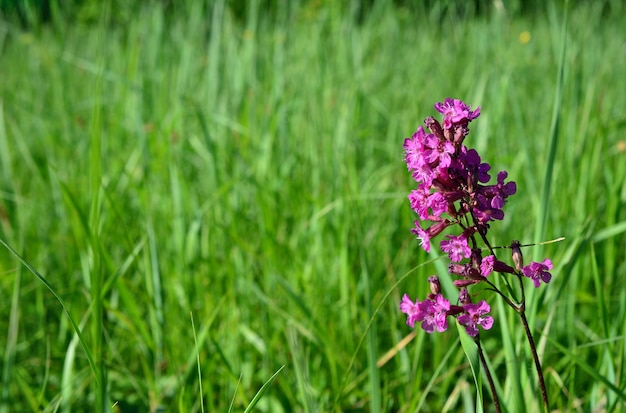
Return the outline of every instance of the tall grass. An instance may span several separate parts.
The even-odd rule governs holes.
[[[519,192],[508,201],[505,220],[492,226],[495,244],[535,241],[534,223],[547,213],[543,238],[567,237],[565,242],[536,247],[525,254],[551,257],[556,267],[552,283],[530,299],[529,319],[535,329],[554,410],[624,410],[625,258],[626,97],[623,22],[603,15],[601,2],[570,7],[558,133],[549,205],[541,210],[564,11],[555,5],[529,20],[494,10],[488,17],[421,14],[379,0],[365,16],[339,2],[291,2],[271,13],[253,5],[237,17],[223,0],[206,4],[187,2],[172,14],[153,4],[123,24],[86,25],[58,20],[31,33],[0,20],[0,236],[46,280],[32,276],[6,248],[0,255],[0,349],[2,364],[2,411],[88,411],[98,402],[119,411],[237,411],[252,407],[257,411],[474,411],[473,377],[454,332],[431,336],[421,332],[384,364],[376,362],[410,332],[397,308],[402,292],[424,296],[427,275],[444,270],[422,251],[409,232],[414,218],[405,196],[414,185],[402,161],[402,142],[432,110],[432,103],[453,96],[483,108],[467,143],[478,148],[496,170],[507,169]],[[482,339],[508,411],[541,406],[532,365],[514,315],[503,307],[495,310],[496,326]],[[46,283],[55,288],[77,324],[74,328]],[[94,358],[94,369],[75,335],[78,328]]]

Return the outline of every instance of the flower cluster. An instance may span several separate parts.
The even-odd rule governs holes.
[[[516,193],[516,182],[506,181],[509,174],[505,171],[498,172],[495,184],[489,184],[491,166],[482,160],[477,151],[466,147],[463,142],[469,131],[469,123],[480,115],[480,107],[473,111],[461,100],[447,98],[443,103],[436,103],[434,108],[444,116],[441,123],[432,117],[428,117],[415,133],[404,141],[404,149],[406,164],[418,186],[408,196],[411,207],[418,215],[413,231],[425,252],[430,252],[432,239],[451,226],[460,226],[460,233],[447,235],[440,245],[440,249],[447,254],[450,260],[449,273],[458,277],[453,284],[460,288],[459,305],[453,305],[441,295],[438,278],[430,277],[431,293],[426,300],[414,302],[405,294],[400,305],[401,311],[407,314],[407,324],[413,327],[416,322],[420,322],[423,329],[430,333],[436,330],[440,332],[447,330],[447,317],[454,316],[472,337],[478,334],[477,325],[489,330],[493,323],[492,317],[484,315],[491,310],[485,300],[473,305],[466,287],[485,281],[493,288],[487,278],[493,271],[531,278],[535,287],[550,281],[552,264],[549,259],[523,267],[519,242],[512,243],[514,268],[497,259],[486,238],[490,223],[504,218],[503,208],[508,197]],[[477,246],[480,238],[493,254],[483,258],[481,249]]]
[[[484,300],[476,304],[472,304],[469,299],[469,295],[466,289],[461,289],[459,300],[463,305],[453,305],[441,295],[439,280],[436,276],[432,276],[428,278],[431,285],[431,294],[428,295],[427,299],[421,302],[413,302],[406,293],[404,294],[400,307],[401,311],[407,314],[407,325],[414,327],[415,322],[422,322],[421,326],[426,332],[431,333],[435,330],[442,332],[448,328],[447,316],[458,316],[457,321],[465,327],[467,333],[475,337],[478,333],[477,325],[481,325],[485,329],[490,329],[493,324],[493,318],[490,316],[483,316],[490,311],[490,307]]]

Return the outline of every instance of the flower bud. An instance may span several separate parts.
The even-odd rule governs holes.
[[[440,294],[441,290],[441,286],[439,280],[437,276],[431,276],[427,279],[430,284],[431,293],[434,295]]]
[[[514,240],[511,245],[510,247],[512,251],[512,259],[515,264],[515,268],[519,271],[522,271],[523,266],[523,257],[520,246],[520,242],[518,240]]]
[[[480,249],[476,248],[472,248],[472,252],[470,258],[472,268],[479,268],[482,260],[482,254]]]
[[[467,271],[466,264],[461,264],[452,262],[449,264],[448,271],[449,273],[461,276],[465,276]]]
[[[494,261],[493,269],[497,272],[514,274],[515,270],[510,266],[503,262],[498,260]]]
[[[471,299],[467,289],[466,288],[462,288],[460,291],[459,296],[459,302],[464,305],[469,304],[471,304]]]
[[[458,280],[454,280],[453,282],[453,285],[458,288],[467,287],[467,286],[477,284],[479,281],[471,279],[462,279]]]
[[[442,127],[441,127],[440,123],[431,116],[428,116],[424,121],[425,124],[432,134],[434,134],[439,140],[444,141],[445,139]]]

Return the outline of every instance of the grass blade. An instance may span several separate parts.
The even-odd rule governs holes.
[[[8,244],[4,240],[0,238],[0,243],[26,267],[32,274],[44,284],[46,288],[50,291],[60,304],[63,310],[67,316],[73,328],[77,335],[81,346],[84,351],[97,383],[99,378],[98,369],[91,352],[80,328],[66,305],[64,300],[54,287],[24,258],[19,254]]]
[[[277,377],[280,372],[284,369],[285,365],[283,365],[265,382],[255,395],[247,407],[244,411],[244,413],[248,413],[252,411],[255,406]]]
[[[476,402],[476,412],[478,413],[483,411],[483,398],[482,383],[481,366],[477,346],[473,339],[467,334],[463,326],[459,323],[455,321],[459,335],[460,342],[467,359],[468,359],[472,372],[476,388],[477,399]]]

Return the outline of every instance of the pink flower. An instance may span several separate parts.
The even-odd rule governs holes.
[[[448,326],[447,319],[447,313],[450,309],[450,303],[440,294],[430,295],[429,298],[421,302],[411,300],[407,294],[404,294],[400,306],[400,310],[407,315],[407,325],[414,327],[416,322],[421,322],[422,329],[431,334],[435,330],[442,332],[446,330]]]
[[[471,111],[469,106],[459,99],[446,98],[443,103],[436,103],[434,107],[438,112],[444,115],[443,126],[445,129],[449,129],[454,124],[460,124],[464,123],[466,124],[480,115],[480,106],[475,111]]]
[[[448,203],[444,196],[439,192],[435,192],[428,197],[428,204],[430,207],[434,216],[438,217],[448,210]]]
[[[402,300],[400,304],[400,311],[407,314],[407,319],[406,324],[413,328],[415,323],[420,316],[420,310],[417,301],[414,303],[407,294],[404,294]]]
[[[430,252],[431,245],[430,244],[430,236],[429,232],[421,228],[419,221],[414,221],[415,227],[410,231],[415,234],[420,241],[420,245],[426,252]]]
[[[430,202],[430,194],[426,189],[426,192],[421,184],[416,190],[412,190],[408,197],[411,207],[418,215],[421,220],[427,220],[429,215],[428,209]]]
[[[492,273],[493,271],[494,264],[495,260],[495,256],[491,255],[484,258],[483,259],[480,265],[480,271],[482,276],[486,277]]]
[[[442,251],[448,253],[450,260],[454,262],[460,262],[464,258],[469,258],[471,254],[471,250],[468,245],[467,240],[463,235],[457,237],[453,235],[447,235],[448,240],[442,241],[440,245]]]
[[[527,266],[523,267],[522,271],[525,276],[532,279],[535,288],[538,288],[542,282],[547,283],[551,280],[552,276],[548,271],[552,269],[553,267],[551,260],[546,258],[540,263],[536,262],[532,262]]]
[[[430,163],[436,163],[443,168],[450,166],[451,162],[451,156],[455,151],[454,145],[450,142],[441,140],[433,134],[427,134],[424,144],[425,146],[423,153],[425,160]]]
[[[501,261],[497,260],[493,254],[482,259],[480,266],[480,272],[482,276],[486,277],[494,271],[502,273],[507,273],[514,274],[515,272],[514,268]]]
[[[405,159],[407,166],[409,170],[415,170],[420,166],[425,163],[423,157],[423,152],[424,148],[423,143],[425,134],[423,128],[420,126],[411,138],[405,139],[404,143]]]
[[[476,304],[471,304],[471,303],[463,305],[464,313],[457,318],[458,322],[465,327],[466,331],[469,335],[474,337],[478,334],[478,330],[477,326],[482,326],[484,330],[489,330],[492,326],[494,322],[493,318],[490,316],[483,316],[490,311],[490,306],[483,300]]]

